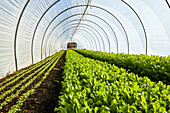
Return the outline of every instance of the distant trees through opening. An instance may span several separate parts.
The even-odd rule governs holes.
[[[77,43],[73,42],[69,42],[67,45],[67,50],[70,49],[76,49],[77,47]]]

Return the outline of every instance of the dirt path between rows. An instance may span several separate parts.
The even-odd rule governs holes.
[[[64,66],[65,60],[65,52],[59,60],[57,64],[50,73],[46,79],[41,85],[39,88],[37,88],[33,94],[31,94],[22,107],[22,112],[27,113],[54,113],[54,109],[57,105],[58,107],[58,97],[60,93],[62,86],[61,87],[62,75],[63,70],[62,67]]]

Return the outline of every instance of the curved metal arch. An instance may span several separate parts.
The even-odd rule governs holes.
[[[92,43],[90,44],[93,45],[94,45],[92,40],[90,40],[92,39],[88,37],[90,36],[87,36],[81,32],[84,32],[88,34],[90,34],[89,32],[83,29],[80,29],[83,31],[77,31],[77,33],[83,35],[83,37],[84,37],[90,42],[88,43]],[[52,49],[53,49],[54,52],[54,49],[52,47],[53,44],[50,44]],[[49,48],[49,54],[50,56],[50,52],[51,52]],[[94,47],[92,46],[93,49],[94,51]],[[54,43],[53,41],[52,43]],[[92,36],[93,35],[91,35],[91,36]],[[46,52],[46,49],[45,50]],[[46,56],[45,55],[45,57],[46,57]]]
[[[87,47],[87,48],[91,49],[91,48],[88,44],[88,42],[84,41],[82,42],[85,43]],[[75,39],[74,38],[74,40],[75,40]]]
[[[84,31],[86,32],[84,33],[88,32],[84,30],[82,28],[82,31],[78,31],[78,34],[83,35],[83,40],[87,40],[88,41],[83,41],[87,47],[88,48],[91,50],[92,50],[93,46],[89,45],[89,42],[91,44],[89,39],[85,37],[89,37],[83,34]],[[55,47],[54,41],[52,42],[53,44],[51,44],[51,50],[49,48],[49,56],[52,51],[52,54],[54,50],[55,52],[54,45]],[[67,36],[71,38],[65,39],[67,40],[72,38],[69,36],[72,36],[72,34],[69,34],[71,35]],[[72,40],[77,40],[80,42],[82,41],[79,41],[79,40],[75,38]],[[66,35],[65,33],[63,36]],[[62,47],[63,42],[61,45]],[[82,42],[81,44],[83,45]],[[74,30],[73,29],[73,31],[74,31]],[[52,46],[53,45],[53,48]]]
[[[113,16],[111,17],[114,17],[116,19],[123,29],[124,32],[126,36],[128,49],[128,55],[129,53],[129,39],[126,31],[123,25],[119,19],[113,14],[109,11],[101,7],[93,5],[88,5],[91,7],[93,7],[101,9],[105,11],[111,15]]]
[[[107,38],[109,43],[109,52],[110,52],[110,44],[111,43],[107,34],[106,31],[100,25],[95,22],[94,22],[90,20],[87,20],[87,19],[75,19],[75,20],[72,20],[72,21],[80,21],[80,20],[87,21],[92,23],[96,25],[103,31]],[[104,44],[104,41],[102,37],[98,31],[92,27],[100,36],[103,41],[104,46],[107,46]],[[105,48],[104,48],[104,51],[105,51]],[[71,22],[71,21],[70,22]]]
[[[90,37],[94,38],[93,35],[88,31],[84,29],[79,29],[80,31],[82,31],[88,34],[88,37],[90,35]],[[57,41],[57,39],[53,42],[54,44],[51,44],[51,45],[55,45],[56,42]],[[89,28],[85,28],[90,30]],[[70,29],[72,29],[71,27]],[[75,26],[74,26],[75,27]],[[55,43],[54,42],[55,42]],[[54,46],[53,47],[54,47]],[[51,48],[52,48],[52,47]]]
[[[160,17],[157,13],[158,12],[154,12],[156,11],[154,10],[144,1],[143,1],[153,12],[159,19],[163,26],[166,32],[168,37],[169,37],[169,34],[167,28],[166,29],[165,25]],[[170,41],[170,38],[169,39]]]
[[[16,44],[17,46],[16,42],[17,40],[18,30],[20,23],[22,17],[24,12],[30,1],[31,0],[28,0],[25,5],[24,8],[23,8],[18,20],[15,32],[14,45],[14,54],[15,62],[16,72],[18,70],[18,66],[17,55],[16,50],[17,52]],[[38,24],[37,24],[35,29],[34,32],[36,32],[36,30],[41,20],[48,10],[53,6],[61,0],[57,0],[59,1],[54,2],[44,13],[38,22]],[[33,62],[33,52],[31,52],[32,56],[32,64]],[[33,51],[33,48],[32,46],[31,51]],[[33,38],[35,34],[36,33],[34,33]],[[31,39],[34,40],[34,38]],[[33,46],[33,43],[32,45]]]
[[[79,42],[84,46],[80,40],[76,39],[73,39]],[[86,44],[88,48],[88,44],[86,42]],[[83,43],[84,43],[84,42],[83,41]]]
[[[37,24],[36,23],[36,27],[35,27],[32,39],[31,48],[31,53],[32,59],[32,63],[34,63],[33,56],[34,42],[35,34],[40,23],[43,18],[48,11],[56,4],[61,0],[57,0],[59,1],[55,1],[50,7],[49,6],[47,10],[45,10],[45,11],[41,17],[40,18]]]
[[[108,36],[106,32],[100,25],[93,21],[86,19],[74,19],[76,20],[71,20],[74,21],[81,21],[79,20],[87,21],[94,24],[100,28],[104,33],[106,36],[108,40],[109,46],[109,53],[110,51],[110,45],[111,47],[110,43],[111,43]],[[103,41],[104,44],[104,41],[101,35],[101,38]],[[100,34],[96,29],[95,31]],[[104,46],[106,46],[105,43]],[[105,49],[104,50],[105,52]],[[70,21],[70,22],[71,22],[71,21]]]
[[[93,47],[88,44],[90,43],[85,42],[87,46],[91,51],[92,49],[91,48]],[[56,44],[56,39],[53,44],[52,50],[53,48],[53,51]],[[77,32],[84,31],[82,32],[87,32],[87,31],[83,29],[79,29],[79,31]],[[68,31],[72,29],[73,28],[69,29]],[[71,36],[72,36],[72,34],[68,35]],[[63,38],[64,35],[66,34],[62,35]],[[72,37],[68,38],[68,39],[72,39],[70,38]],[[73,27],[76,28],[76,26]],[[76,39],[75,37],[74,39]],[[74,30],[73,31],[74,33]],[[67,32],[67,31],[66,30],[66,32]],[[77,38],[77,40],[78,40],[78,39]]]
[[[79,29],[78,33],[79,32],[84,32],[93,37],[94,36],[90,35],[92,34],[87,31],[83,29]],[[51,47],[53,51],[55,51],[54,46],[55,48],[56,42],[56,40],[52,42]],[[75,26],[72,28],[68,29],[68,31],[74,28],[76,28],[76,26]],[[66,34],[61,35],[64,36]],[[72,34],[69,35],[72,36]],[[74,30],[73,29],[73,31],[74,31]],[[66,30],[66,32],[67,32],[67,31]],[[70,38],[71,40],[71,37]],[[88,47],[88,44],[87,45]],[[52,46],[53,46],[53,47],[52,48]]]
[[[90,31],[93,33],[93,35],[90,32],[86,31],[86,33],[90,35],[90,37],[92,37],[93,40],[94,40],[94,42],[95,42],[95,38],[92,36],[95,35],[97,37],[97,36],[94,31],[91,31],[92,30],[86,27],[82,26],[82,28],[84,28],[90,30]],[[97,48],[97,43],[95,43]],[[91,28],[94,29],[94,28],[91,27]],[[56,40],[59,40],[59,39],[56,39]],[[51,46],[52,44],[50,44]],[[95,30],[97,30],[95,29]],[[84,31],[85,32],[85,30]],[[102,48],[100,47],[100,48]],[[83,29],[82,29],[83,30]],[[98,32],[98,31],[97,31]],[[100,35],[100,34],[99,34]],[[100,46],[100,45],[99,46]],[[45,49],[46,50],[46,49]],[[46,56],[46,55],[45,56]]]
[[[90,38],[84,34],[82,33],[80,32],[82,31],[77,31],[77,34],[84,36],[88,41],[89,39],[89,43],[90,41],[92,45],[94,45],[91,39],[92,38]],[[96,50],[94,48],[93,46],[93,50]]]
[[[53,31],[49,33],[50,35],[50,36],[47,37],[50,37],[51,37],[51,33],[52,34],[57,27],[65,21],[70,18],[78,15],[82,15],[80,14],[76,14],[72,15],[66,18],[59,23],[54,27],[55,28],[51,30]],[[49,38],[47,39],[47,43],[48,41]],[[99,39],[98,42],[100,43]],[[89,15],[91,15],[90,13]],[[43,42],[42,44],[44,44]],[[100,49],[101,49],[101,48],[100,47]]]
[[[77,26],[74,26],[64,31],[63,32],[58,38],[60,38],[62,35],[63,34],[68,31],[76,27]],[[80,29],[77,30],[83,31],[87,33],[92,37],[94,38],[92,34],[89,32],[83,29],[78,28]],[[57,39],[53,42],[54,43],[50,45],[53,45],[53,49],[54,47],[54,46],[56,43]],[[87,27],[87,29],[88,29],[88,28]]]
[[[28,0],[25,5],[24,8],[23,8],[18,20],[16,27],[14,41],[14,54],[15,62],[16,72],[18,70],[18,66],[17,55],[16,50],[17,52],[16,44],[17,46],[16,40],[17,42],[18,31],[21,19],[26,8],[30,1],[31,0]]]
[[[87,24],[84,24],[84,23],[82,24],[82,23],[79,26],[84,25],[84,26],[87,26],[86,28],[88,27],[94,30],[95,31],[97,32],[98,35],[100,35],[99,32],[93,27]],[[97,50],[97,43],[95,39],[93,39],[95,43],[96,46],[96,50]],[[97,36],[94,31],[94,33],[97,38]],[[75,24],[71,24],[71,26]],[[71,21],[70,21],[71,22]],[[85,27],[84,27],[85,28]],[[90,38],[91,39],[91,38]],[[100,47],[101,48],[101,47]]]
[[[128,55],[129,53],[129,41],[128,36],[125,29],[123,25],[117,17],[109,11],[101,7],[93,5],[89,5],[90,7],[94,7],[102,10],[108,13],[117,20],[123,29],[123,30],[125,33],[127,39],[128,51]],[[55,18],[53,18],[53,19],[49,24],[46,29],[43,35],[42,41],[41,44],[41,49],[44,42],[44,39],[48,29],[54,20],[63,13],[71,9],[78,7],[83,7],[87,5],[75,5],[77,6],[73,6],[66,9],[62,11],[58,14],[57,14]],[[42,58],[42,48],[41,50],[41,60]]]
[[[79,31],[77,31],[77,34],[81,35],[90,42],[91,42],[92,45],[93,45],[91,38],[87,37],[87,36]],[[95,50],[93,46],[92,47],[93,49],[94,50]],[[75,38],[74,37],[74,39],[75,39]]]
[[[110,24],[102,18],[96,15],[88,13],[88,14],[85,15],[89,15],[97,18],[105,22],[109,27],[112,31],[115,36],[116,40],[117,48],[117,54],[118,52],[118,47],[119,49],[118,44],[119,46],[117,36]],[[57,27],[68,19],[74,17],[74,16],[83,15],[82,13],[78,14],[75,14],[68,17],[64,19],[54,27],[55,28],[51,30],[53,31],[51,31],[49,36],[47,36],[50,37],[51,35]],[[48,41],[49,38],[47,39],[47,43]]]
[[[97,32],[97,33],[101,38],[102,40],[102,37],[100,33],[93,27],[86,24],[83,24],[89,27],[94,30],[94,31],[96,31],[92,33],[95,34],[96,38],[97,37],[96,33],[94,33]],[[70,22],[79,21],[81,19],[77,19],[69,21]],[[103,46],[105,51],[105,46],[104,48],[105,45],[103,40]],[[88,27],[84,27],[82,28],[86,28]],[[59,40],[59,38],[56,39]],[[82,18],[82,20],[83,20],[83,19]],[[96,44],[97,46],[97,43]]]
[[[89,14],[85,14],[88,15],[93,16],[100,19],[106,23],[112,31],[115,37],[117,45],[117,52],[118,54],[119,45],[117,36],[115,32],[109,23],[102,18],[96,15],[88,13]]]
[[[120,0],[129,7],[135,14],[139,20],[142,26],[144,32],[145,38],[146,43],[145,41],[146,45],[146,49],[145,47],[146,51],[145,49],[146,54],[145,52],[146,56],[148,53],[148,43],[146,30],[144,25],[140,17],[137,13],[128,3],[123,0]]]
[[[88,45],[88,43],[89,39],[88,41],[84,40],[88,38],[83,38],[83,40],[81,40],[81,41],[77,39],[78,38],[74,38],[73,40],[77,40],[79,42],[83,41],[84,42],[85,42],[86,47],[87,45],[87,49],[88,47],[91,51],[92,49],[91,50],[92,46]],[[71,38],[72,34],[69,35],[70,38],[69,38],[65,40],[70,40]],[[79,34],[81,34],[82,36],[82,34],[79,30]],[[63,44],[62,42],[61,46]],[[82,45],[84,44],[82,43],[81,43]]]
[[[87,44],[86,45],[90,48],[88,49],[92,50],[92,48],[95,48],[87,42],[89,42],[89,40],[85,37],[80,40],[84,41],[82,42]],[[76,39],[77,40],[79,39],[74,38],[74,41]],[[80,34],[82,35],[81,32]]]
[[[90,37],[94,38],[93,35],[90,32],[84,29],[79,29],[79,31],[78,32],[82,31],[81,32],[87,33],[89,38],[89,37],[90,34]],[[53,48],[56,42],[56,40],[54,42],[52,42],[53,44],[51,44],[51,46],[53,45]],[[72,28],[71,28],[72,29]],[[91,38],[90,39],[91,39]],[[55,42],[55,43],[54,42]],[[52,48],[52,47],[51,47]],[[54,49],[53,50],[54,50]]]
[[[78,43],[82,43],[80,44],[84,46],[82,42],[77,39],[74,39],[74,40],[80,42]]]
[[[97,30],[93,27],[86,24],[81,24],[87,26],[93,29],[94,30],[101,36]],[[92,42],[94,41],[95,44],[94,44],[96,47],[96,51],[97,49],[97,43],[95,39],[95,38],[92,37],[93,41]],[[74,21],[70,21],[66,24],[63,25],[66,25],[71,22],[72,22]],[[48,45],[49,40],[47,40],[47,45]],[[99,37],[94,33],[97,38]],[[46,47],[48,46],[45,46],[45,51],[46,49]],[[51,37],[47,38],[49,39]],[[76,22],[75,24],[77,24]],[[71,25],[73,25],[72,23]],[[99,41],[99,43],[100,43],[100,42]],[[101,48],[101,47],[100,46],[100,48]]]
[[[169,5],[168,0],[165,0],[169,8],[170,8],[170,3]]]
[[[50,49],[53,51],[55,51],[54,46],[54,44],[57,38],[53,40],[50,45]],[[47,53],[46,55],[47,51],[46,53],[47,49],[45,49],[45,57],[47,57]],[[69,37],[68,34],[64,34],[63,32],[64,37],[66,35],[68,36],[66,37]],[[59,46],[63,45],[62,44],[58,46],[57,44],[57,47],[63,48]],[[74,30],[73,28],[71,32],[73,32]],[[68,31],[64,32],[66,33]],[[71,34],[73,33],[69,33]],[[67,38],[66,40],[68,40]]]
[[[96,31],[98,35],[102,38],[102,37],[98,31],[93,27],[87,24],[82,23],[84,24],[82,24],[81,22],[81,24],[89,27]],[[76,20],[72,20],[67,23],[70,23],[75,21],[79,21],[81,19],[74,19]],[[96,42],[95,39],[94,40],[96,45],[98,44]],[[96,37],[98,36],[94,33]],[[103,45],[104,47],[104,42]],[[67,25],[66,23],[65,25]],[[100,42],[99,41],[99,43],[100,43]],[[45,45],[45,47],[46,47],[46,46]],[[97,48],[97,47],[96,46],[96,48]]]
[[[16,70],[18,70],[17,61],[16,48],[16,43],[17,37],[18,29],[20,22],[20,21],[25,10],[30,0],[28,0],[23,9],[20,15],[17,25],[15,34],[14,45],[14,52],[15,62]],[[76,5],[78,6],[74,6],[66,9],[57,15],[60,16],[58,15],[62,14],[62,12],[64,12],[75,7],[87,6],[85,5]],[[115,17],[113,14],[106,10],[100,7],[96,6],[92,5],[94,6],[90,5],[88,6],[95,7],[99,8],[103,10],[104,10],[110,14]],[[127,34],[123,26],[122,25],[121,23],[121,27],[122,26],[125,32],[127,39],[128,39]],[[129,45],[129,41],[128,40],[128,45]],[[49,29],[47,28],[51,25],[49,24],[50,25],[46,28]],[[119,23],[121,22],[119,21],[118,21]],[[127,47],[129,48],[129,46]],[[52,21],[51,22],[52,24]],[[129,54],[129,51],[128,52]],[[42,57],[42,54],[41,55]]]
[[[77,39],[74,39],[74,40],[80,42],[78,43],[82,43],[80,44],[84,46],[82,42]]]

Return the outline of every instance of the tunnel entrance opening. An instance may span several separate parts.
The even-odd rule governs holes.
[[[77,49],[77,43],[73,42],[69,42],[67,45],[67,50],[72,49]]]

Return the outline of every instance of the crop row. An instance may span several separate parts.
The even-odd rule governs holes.
[[[140,55],[132,54],[134,55],[126,54],[118,54],[102,52],[97,51],[83,50],[74,50],[77,52],[87,57],[94,58],[92,59],[97,59],[103,61],[105,61],[111,64],[115,64],[116,66],[124,68],[134,73],[139,75],[140,76],[147,76],[153,81],[157,81],[155,82],[162,81],[163,81],[163,83],[170,85],[170,57],[166,57],[151,55]]]
[[[139,77],[136,74],[127,72],[124,68],[119,68],[113,64],[113,65],[109,64],[109,63],[87,58],[79,54],[72,50],[68,50],[66,54],[66,60],[64,68],[64,73],[62,85],[62,90],[60,98],[59,96],[60,102],[59,100],[60,107],[54,109],[62,113],[74,113],[72,112],[81,113],[110,113],[114,113],[121,112],[125,113],[129,112],[136,113],[141,113],[145,112],[150,113],[165,112],[170,112],[170,85],[165,85],[160,81],[157,83],[152,81],[147,77]]]
[[[21,75],[17,77],[11,81],[5,84],[0,88],[1,90],[0,91],[4,89],[6,89],[4,88],[12,84],[16,83],[17,84],[9,89],[11,90],[6,90],[5,92],[0,95],[0,100],[1,100],[16,89],[17,88],[19,87],[25,82],[31,78],[39,72],[44,68],[45,68],[48,63],[51,63],[47,61],[49,60],[47,60],[40,62],[39,65],[34,66],[34,68],[29,67],[32,69],[28,70],[30,69],[27,69],[27,71]],[[27,76],[22,80],[18,81],[19,79],[26,75],[27,75],[27,74],[29,75]],[[30,70],[35,70],[34,71],[32,74],[28,74],[30,72],[32,72]],[[10,99],[7,99],[12,97],[9,97],[5,98],[8,100]],[[46,63],[46,65],[42,65],[45,64]],[[54,59],[53,56],[52,58]],[[19,94],[19,89],[18,92]],[[57,53],[56,55],[58,55]],[[39,67],[40,66],[42,67]]]
[[[50,72],[54,67],[57,63],[61,56],[63,55],[64,51],[59,55],[57,56],[55,61],[50,67],[44,75],[42,79],[36,84],[34,85],[32,89],[29,90],[20,97],[16,103],[18,104],[14,105],[13,105],[9,111],[9,113],[13,113],[17,112],[21,110],[20,108],[26,100],[30,94],[34,92],[36,88],[38,88],[41,84],[46,78],[49,74]]]
[[[54,56],[57,54],[57,53],[53,55],[52,56],[47,58],[40,62],[35,64],[28,68],[22,71],[11,77],[7,79],[6,79],[0,83],[0,87],[1,85],[0,90],[1,91],[7,87],[8,86],[12,84],[16,81],[18,80],[25,75],[39,67],[40,67],[46,63],[46,62],[50,61],[53,57]]]
[[[33,72],[35,73],[30,74],[25,78],[23,80],[19,81],[18,82],[15,86],[11,87],[10,90],[5,91],[5,93],[4,93],[0,96],[1,98],[0,99],[2,99],[7,95],[12,92],[17,88],[20,86],[22,87],[20,89],[16,91],[16,93],[9,96],[4,99],[6,100],[2,102],[0,106],[0,109],[4,108],[2,107],[8,104],[10,102],[16,97],[27,87],[38,77],[42,72],[40,73],[40,72],[41,70],[46,71],[42,69],[45,69],[45,67],[53,62],[52,60],[51,62],[47,62],[46,65],[45,65],[38,69]],[[29,78],[30,80],[24,85],[21,84],[28,80]],[[8,83],[13,83],[13,81],[15,82],[19,79],[14,79],[14,80]],[[37,74],[39,71],[40,74]]]
[[[0,97],[4,97],[7,96],[4,101],[0,104],[0,109],[3,109],[4,106],[11,102],[12,102],[13,99],[19,96],[19,98],[16,103],[16,105],[13,105],[9,111],[9,112],[13,113],[19,111],[20,111],[20,107],[21,107],[23,103],[32,92],[34,92],[35,89],[40,86],[43,81],[47,76],[54,66],[55,66],[59,59],[62,55],[65,52],[63,51],[58,53],[57,53],[51,57],[46,60],[45,60],[39,63],[43,64],[45,65],[41,65],[42,67],[37,68],[33,71],[34,72],[30,74],[21,81],[20,81],[14,86],[10,88],[11,89],[7,91],[0,96]],[[32,88],[27,91],[28,92],[22,94],[22,93],[27,87],[31,86],[34,81],[41,75],[43,74],[42,78],[41,79],[40,81],[33,86],[32,87]],[[19,89],[17,89],[17,91],[13,93],[13,91],[17,88],[19,87]],[[25,81],[26,83],[23,86],[23,84]],[[10,95],[8,97],[8,94],[12,94]],[[44,74],[42,73],[46,73]],[[42,63],[43,62],[45,63]]]

